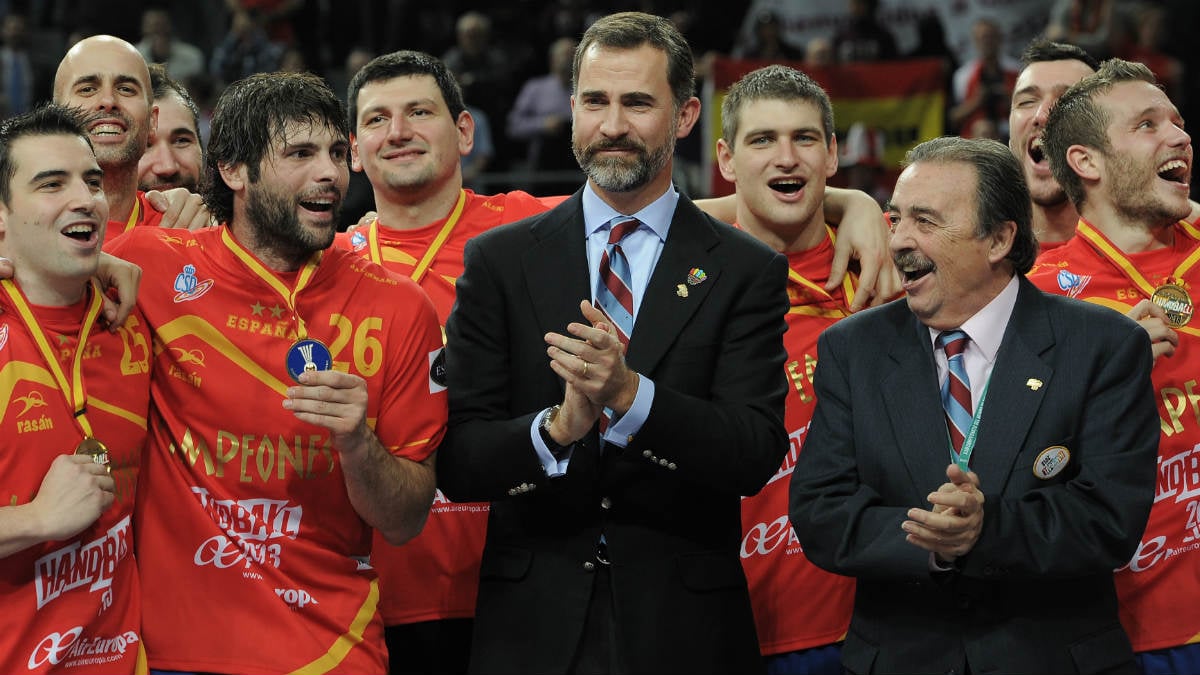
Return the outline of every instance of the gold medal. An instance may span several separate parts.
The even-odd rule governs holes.
[[[103,443],[92,437],[85,437],[78,445],[74,454],[79,455],[90,455],[95,463],[106,465],[110,462],[107,449]]]
[[[1180,328],[1188,324],[1193,315],[1194,307],[1189,294],[1183,286],[1176,284],[1164,284],[1154,290],[1151,300],[1163,309],[1168,318],[1168,324],[1174,328]]]

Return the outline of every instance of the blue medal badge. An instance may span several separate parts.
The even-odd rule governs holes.
[[[321,341],[310,338],[305,338],[296,342],[288,349],[286,363],[288,371],[291,377],[298,382],[301,374],[307,371],[320,371],[332,369],[332,357],[328,348]]]

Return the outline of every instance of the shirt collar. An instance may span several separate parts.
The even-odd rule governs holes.
[[[995,360],[1005,331],[1015,307],[1019,289],[1018,278],[1015,274],[1000,293],[991,301],[961,325],[960,329],[966,332],[972,342],[980,351],[989,363]],[[942,331],[929,327],[930,338],[936,351],[936,338]]]
[[[613,218],[624,215],[635,217],[652,230],[659,237],[660,241],[665,241],[675,209],[679,200],[679,195],[672,185],[655,201],[633,214],[621,214],[605,202],[594,190],[589,180],[585,185],[582,197],[582,205],[585,224],[585,236],[590,237],[597,231],[608,224]]]

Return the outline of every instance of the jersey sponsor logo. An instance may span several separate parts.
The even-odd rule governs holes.
[[[210,279],[199,281],[195,274],[196,270],[194,265],[188,264],[183,267],[183,271],[176,276],[174,283],[174,289],[177,293],[173,300],[176,304],[197,299],[205,294],[215,284],[214,280]]]
[[[38,610],[68,591],[86,586],[90,592],[109,591],[116,570],[121,561],[127,557],[132,549],[131,538],[130,516],[125,516],[101,537],[88,543],[76,542],[52,552],[36,560],[34,564],[37,604]]]
[[[46,415],[42,415],[34,419],[16,421],[17,431],[22,434],[32,432],[48,431],[54,429],[54,420]]]
[[[446,376],[445,353],[444,347],[428,353],[429,369],[429,393],[434,394],[446,390]]]
[[[780,467],[768,482],[767,485],[788,477],[793,473],[803,442],[808,425],[789,434],[789,449],[782,462]]]
[[[29,670],[35,670],[47,664],[66,668],[86,666],[95,666],[120,661],[129,650],[136,649],[135,645],[141,641],[139,635],[132,630],[113,637],[83,637],[83,626],[76,626],[64,632],[54,632],[47,635],[36,645],[27,662]]]
[[[275,591],[278,597],[281,599],[294,610],[302,609],[309,604],[320,604],[308,591],[301,589],[290,589],[276,588]]]
[[[191,487],[209,518],[226,534],[211,537],[203,542],[194,554],[194,565],[199,566],[211,565],[222,570],[241,564],[247,569],[254,563],[280,567],[282,549],[279,543],[269,543],[277,539],[294,539],[298,536],[304,508],[283,500],[255,499],[223,500],[212,498],[208,490],[200,487]]]
[[[205,354],[199,349],[187,349],[179,347],[171,347],[171,351],[175,353],[177,362],[181,364],[193,363],[203,367],[205,366]]]
[[[1065,269],[1060,269],[1056,276],[1056,281],[1060,290],[1070,297],[1075,298],[1081,293],[1088,284],[1092,278],[1090,275],[1079,275],[1071,272]]]
[[[1191,449],[1166,458],[1159,456],[1158,461],[1158,477],[1154,504],[1169,499],[1176,503],[1193,501],[1200,496],[1200,443]]]
[[[22,409],[17,413],[17,417],[22,417],[33,408],[38,407],[46,407],[47,405],[41,392],[39,391],[32,391],[24,396],[15,397],[14,401],[23,405]]]
[[[784,514],[770,523],[759,523],[749,528],[744,536],[741,548],[741,555],[743,559],[753,557],[757,555],[769,555],[783,545],[787,550],[793,547],[799,548],[799,542],[791,525],[788,515]]]

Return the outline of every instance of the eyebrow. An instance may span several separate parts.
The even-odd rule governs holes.
[[[30,184],[36,183],[51,178],[65,179],[70,177],[70,172],[63,169],[50,169],[36,173],[29,181]],[[98,168],[92,168],[83,172],[83,176],[86,178],[103,176],[103,171]]]

